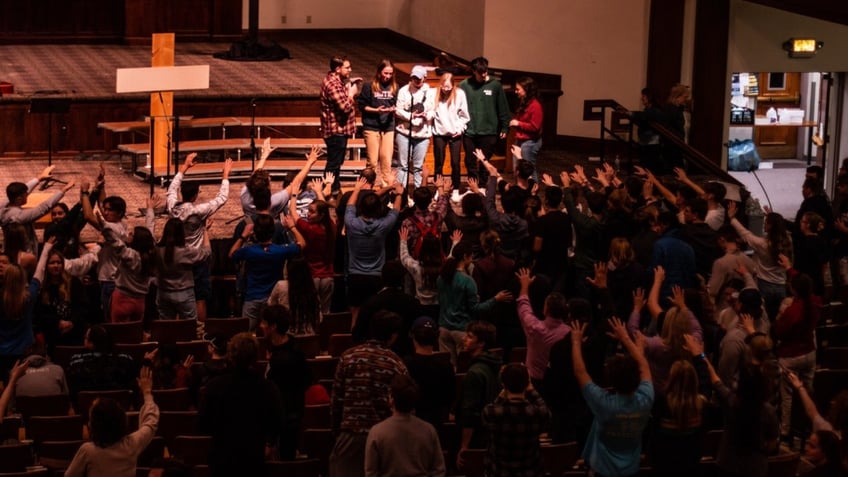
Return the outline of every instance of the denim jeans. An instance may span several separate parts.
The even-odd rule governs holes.
[[[463,347],[463,342],[466,332],[459,330],[450,330],[444,327],[439,327],[439,351],[445,351],[449,352],[452,366],[456,369],[458,355]]]
[[[103,321],[107,322],[111,322],[111,298],[116,286],[114,281],[100,281],[100,291],[101,307],[103,314]]]
[[[156,300],[157,309],[160,319],[176,319],[178,315],[180,319],[192,320],[197,318],[197,311],[194,287],[186,289],[169,291],[169,290],[158,289]]]
[[[534,181],[538,182],[537,156],[542,145],[542,139],[540,138],[533,140],[525,140],[517,143],[521,150],[522,159],[526,160],[531,163],[534,167],[533,177]],[[517,158],[513,157],[513,170],[516,171],[517,165]]]
[[[258,325],[261,318],[261,313],[267,305],[267,298],[263,299],[250,301],[244,301],[242,309],[242,317],[249,317],[249,331],[254,331]]]
[[[322,314],[326,314],[330,312],[334,290],[334,277],[325,277],[323,278],[313,278],[315,288],[318,294],[321,311]]]
[[[781,435],[790,435],[792,402],[794,390],[787,377],[786,371],[791,371],[795,373],[805,386],[807,390],[811,390],[815,371],[816,361],[816,352],[812,351],[806,354],[798,356],[778,359],[778,363],[784,371],[782,374],[780,391],[781,395]]]
[[[422,182],[422,170],[426,154],[429,147],[429,138],[411,138],[403,134],[397,133],[395,137],[399,160],[399,166],[397,174],[397,180],[405,189],[408,185],[409,164],[411,159],[412,165],[414,186],[419,187]],[[412,147],[410,156],[410,142]]]
[[[781,303],[786,296],[786,284],[777,284],[758,279],[757,282],[758,288],[761,294],[770,321],[774,322],[778,312]]]

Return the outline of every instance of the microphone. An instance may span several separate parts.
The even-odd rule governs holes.
[[[257,106],[257,98],[252,98],[250,102],[250,106],[254,108]]]
[[[39,188],[39,190],[43,191],[49,188],[54,182],[60,184],[67,185],[67,182],[57,178],[52,177],[48,177],[43,180],[43,182]]]

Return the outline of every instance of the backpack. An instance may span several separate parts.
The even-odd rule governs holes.
[[[429,227],[417,217],[414,213],[410,218],[412,222],[415,226],[419,233],[419,234],[412,248],[411,253],[414,259],[418,259],[420,255],[420,251],[425,237],[429,236],[434,238],[441,243],[441,232],[440,227],[442,222],[438,220],[434,220]]]

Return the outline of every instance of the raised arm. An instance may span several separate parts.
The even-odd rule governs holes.
[[[306,248],[306,243],[305,239],[301,233],[296,226],[296,216],[286,215],[281,217],[282,220],[285,227],[290,231],[294,238],[296,244],[302,249]]]
[[[47,242],[45,242],[38,262],[36,268],[33,278],[39,280],[39,283],[43,283],[44,275],[46,267],[48,257],[49,253],[56,241],[55,237],[51,237]]]
[[[24,375],[29,364],[29,362],[25,359],[18,361],[11,370],[8,381],[6,384],[0,397],[0,422],[2,422],[4,418],[15,390],[17,380]]]
[[[168,188],[166,195],[166,207],[169,213],[178,201],[178,194],[183,178],[188,171],[194,164],[194,160],[198,153],[194,152],[188,154],[186,158],[183,166],[179,173],[174,176],[171,183]]]
[[[263,169],[266,161],[275,148],[271,144],[271,138],[267,137],[263,142],[260,155],[260,160],[256,164],[254,171],[258,170]]]
[[[583,388],[592,381],[590,376],[586,368],[582,352],[582,344],[584,334],[587,324],[576,321],[572,321],[570,325],[571,329],[572,357],[573,369],[576,380],[578,384],[579,388]]]
[[[819,412],[813,400],[801,381],[795,373],[791,371],[786,371],[787,377],[791,385],[797,392],[800,398],[807,416],[814,424],[823,420],[823,418]]]
[[[101,231],[102,227],[100,220],[95,213],[91,201],[89,200],[90,192],[90,186],[88,182],[83,182],[80,186],[80,202],[82,206],[83,215],[87,223],[88,223],[96,229]]]
[[[635,341],[631,339],[625,326],[622,321],[615,317],[608,319],[609,324],[612,329],[615,336],[622,344],[632,357],[637,363],[639,368],[641,381],[651,381],[651,376],[650,367],[644,353],[644,338],[641,333],[637,331],[634,335]]]
[[[654,280],[648,296],[647,304],[649,312],[653,320],[656,320],[663,309],[660,303],[660,292],[665,276],[664,268],[661,266],[657,266],[654,271]]]
[[[687,174],[685,170],[679,167],[675,167],[674,171],[678,179],[683,183],[694,190],[700,197],[705,197],[705,192],[701,186],[690,179]]]
[[[237,250],[241,248],[253,232],[254,224],[250,221],[244,228],[239,238],[235,240],[228,253],[228,257],[232,259]]]
[[[318,145],[313,145],[310,151],[306,156],[306,161],[304,165],[295,177],[295,179],[299,179],[297,189],[293,188],[294,181],[289,185],[291,197],[296,197],[299,191],[300,184],[302,184],[311,169],[317,161],[318,157],[322,150],[322,147]]]

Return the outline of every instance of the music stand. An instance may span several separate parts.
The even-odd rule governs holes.
[[[71,100],[68,98],[31,98],[29,110],[29,114],[48,114],[48,166],[52,165],[52,156],[53,146],[52,141],[53,117],[53,113],[62,114],[69,112]]]

